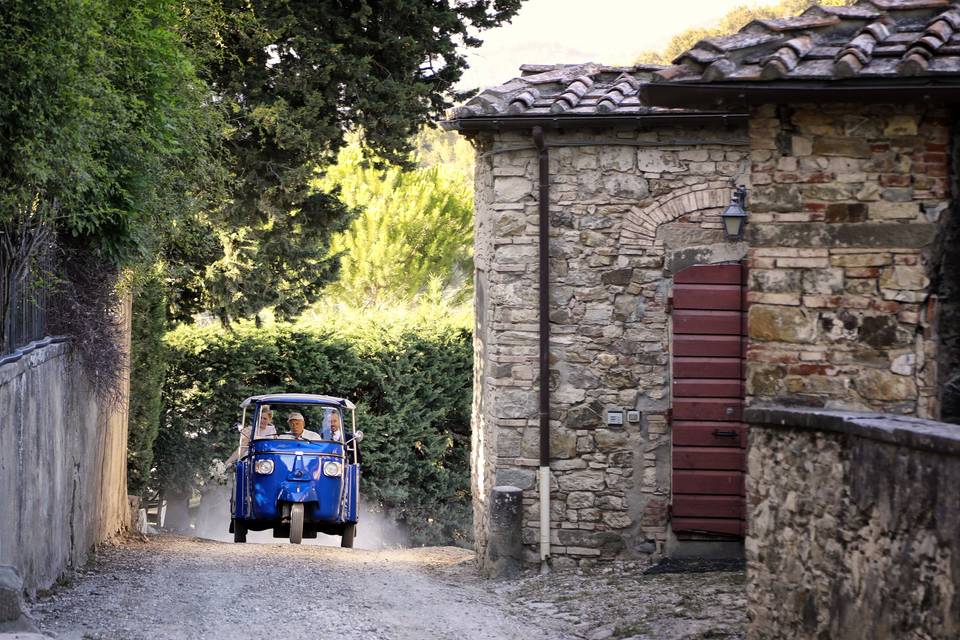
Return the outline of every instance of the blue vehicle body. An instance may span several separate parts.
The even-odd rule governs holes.
[[[291,542],[298,543],[302,537],[311,538],[320,533],[342,536],[343,546],[351,546],[358,518],[359,480],[360,469],[358,443],[363,433],[347,433],[338,440],[309,441],[285,436],[251,440],[246,453],[238,460],[235,470],[235,485],[232,504],[230,529],[237,542],[244,542],[247,531],[273,529],[274,537],[290,537]],[[277,408],[316,405],[340,412],[354,407],[349,401],[329,397],[300,394],[274,394],[250,398],[241,406],[252,408],[254,417],[258,416],[262,406]]]

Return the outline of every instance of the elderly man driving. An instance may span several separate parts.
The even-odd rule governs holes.
[[[291,412],[288,417],[288,424],[290,432],[280,437],[285,438],[289,438],[313,441],[318,441],[322,439],[321,435],[311,430],[305,429],[305,421],[303,415],[298,412]]]

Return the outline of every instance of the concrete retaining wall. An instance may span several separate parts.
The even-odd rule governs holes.
[[[24,579],[24,588],[31,592],[51,586],[65,569],[83,564],[91,547],[121,530],[127,519],[126,476],[127,405],[128,381],[123,384],[122,401],[113,410],[100,406],[80,373],[70,368],[68,361],[69,342],[40,347],[15,361],[0,366],[0,565],[13,565]]]
[[[960,500],[956,497],[960,479],[960,426],[885,414],[774,409],[753,409],[746,412],[750,427],[748,494],[748,638],[830,638],[836,640],[870,638],[960,638]]]

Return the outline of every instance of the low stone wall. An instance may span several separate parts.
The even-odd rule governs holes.
[[[0,367],[0,565],[13,565],[23,578],[24,588],[31,592],[51,586],[65,569],[82,565],[91,547],[119,531],[126,521],[128,511],[126,493],[127,385],[118,406],[112,409],[100,405],[80,374],[69,366],[69,343],[46,345]]]
[[[960,480],[960,426],[885,414],[771,408],[747,410],[746,418],[750,425],[747,541],[749,638],[830,638],[834,640],[870,638],[960,638],[960,501],[956,495]]]

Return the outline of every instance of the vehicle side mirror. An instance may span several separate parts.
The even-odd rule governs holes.
[[[358,431],[353,434],[353,440],[358,443],[363,439],[364,435],[362,431]]]

